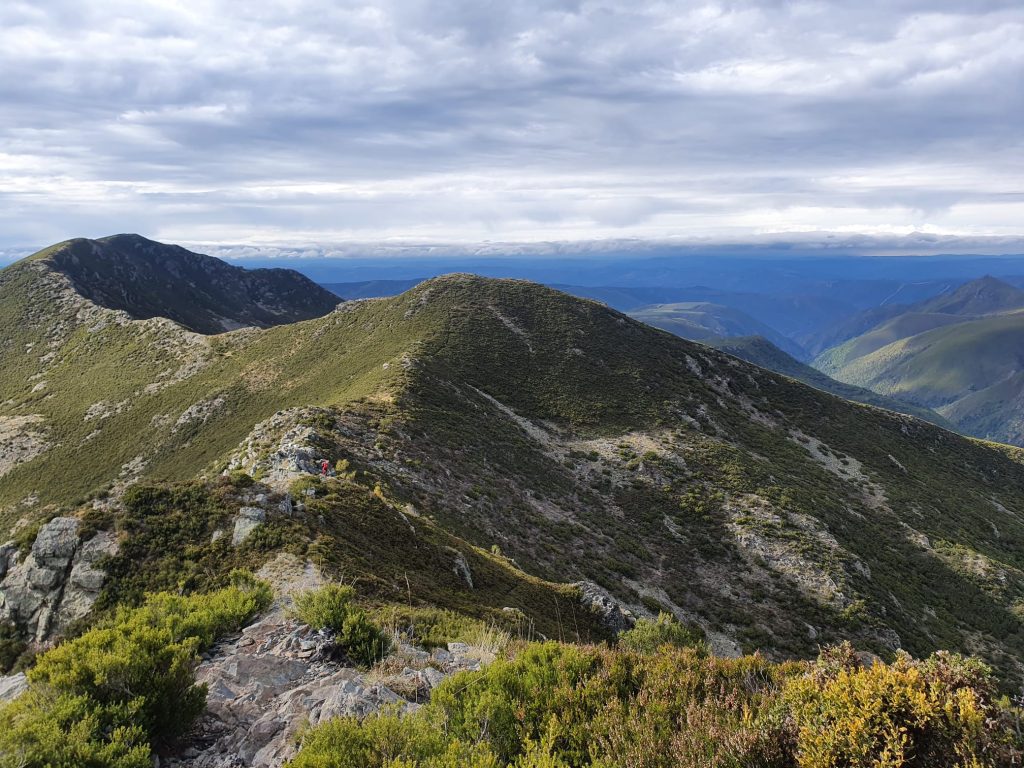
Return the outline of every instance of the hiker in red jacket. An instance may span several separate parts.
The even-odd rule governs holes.
[[[329,473],[329,462],[327,459],[323,459],[321,463],[321,476],[326,477]]]

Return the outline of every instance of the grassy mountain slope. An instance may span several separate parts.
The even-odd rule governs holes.
[[[79,294],[101,306],[124,311],[136,319],[167,317],[196,332],[217,333],[250,325],[264,327],[322,316],[339,303],[332,294],[293,270],[283,269],[247,270],[232,266],[218,259],[190,252],[180,247],[155,242],[136,235],[116,235],[96,240],[77,239],[58,244],[32,257],[45,263],[68,278]]]
[[[1024,370],[1021,354],[1021,332],[1024,321],[1024,292],[992,277],[968,283],[953,291],[920,304],[864,334],[819,355],[814,367],[839,380],[935,409],[967,434],[1018,444],[1024,443],[1023,416],[1017,390],[1017,378]]]
[[[685,302],[669,304],[659,304],[639,308],[628,312],[631,316],[645,323],[688,339],[700,341],[715,338],[758,336],[763,337],[790,355],[802,357],[805,353],[798,345],[745,313],[730,307],[706,302]]]
[[[816,388],[845,399],[914,416],[949,429],[954,429],[953,424],[934,411],[894,398],[878,394],[868,389],[840,382],[792,357],[763,337],[746,337],[706,340],[704,343],[759,366],[795,379]]]
[[[775,656],[811,655],[819,644],[846,637],[883,652],[899,644],[918,654],[946,646],[983,654],[1016,680],[1024,647],[1024,469],[1019,451],[967,440],[915,419],[849,403],[698,344],[653,329],[603,306],[528,283],[456,275],[432,280],[394,298],[345,304],[327,316],[294,325],[203,337],[159,319],[136,321],[79,298],[63,276],[29,260],[0,272],[0,356],[0,421],[23,448],[4,465],[0,486],[3,527],[76,506],[76,496],[133,482],[186,481],[234,466],[269,479],[300,426],[316,456],[350,463],[392,513],[423,521],[484,551],[496,544],[505,558],[548,582],[595,581],[640,612],[663,607],[702,626],[718,651],[761,648]],[[334,500],[290,544],[302,551],[334,552],[336,543],[316,550],[317,525],[330,525],[342,500]],[[371,558],[400,563],[390,536],[361,544]],[[555,601],[548,610],[562,627],[568,621]],[[187,546],[206,547],[210,539],[204,530]]]
[[[814,367],[829,375],[837,373],[850,364],[892,343],[944,326],[964,322],[964,318],[953,315],[907,312],[889,320],[859,336],[820,354],[813,362]]]
[[[1018,426],[1021,417],[1013,383],[1021,372],[1024,352],[1024,312],[1016,312],[957,323],[899,340],[855,359],[835,372],[842,380],[931,407],[951,420],[962,430],[1001,441],[1020,444],[1024,436]]]
[[[917,311],[924,313],[933,313],[952,314],[964,316],[977,316],[993,314],[1024,308],[1024,291],[1006,282],[990,276],[986,276],[962,285],[952,292],[945,293],[916,305]]]
[[[835,323],[817,328],[810,332],[801,335],[795,338],[812,358],[831,348],[839,346],[845,342],[863,334],[895,317],[908,311],[908,304],[887,304],[857,312]]]
[[[890,307],[877,308],[864,313],[849,321],[848,330],[852,330],[856,325],[865,325],[858,333],[851,333],[841,342],[819,353],[812,365],[830,375],[836,374],[855,361],[895,342],[947,325],[973,320],[985,316],[1024,309],[1024,291],[992,277],[984,277],[966,283],[953,290],[896,311]],[[877,320],[870,328],[866,324],[872,320]]]

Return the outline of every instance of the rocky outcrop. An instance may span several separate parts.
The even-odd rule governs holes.
[[[636,620],[632,611],[621,602],[615,598],[606,590],[596,584],[589,582],[578,582],[572,585],[580,591],[580,602],[591,611],[597,615],[602,624],[611,631],[616,633],[627,630],[633,626]]]
[[[242,470],[259,477],[262,482],[274,487],[285,487],[293,480],[303,475],[319,473],[324,451],[316,446],[323,440],[316,427],[310,422],[318,415],[325,419],[333,419],[325,409],[311,409],[306,408],[281,411],[256,426],[229,462],[228,471]]]
[[[26,691],[28,687],[28,682],[25,673],[19,673],[9,676],[0,676],[0,705],[12,701]]]
[[[266,520],[266,512],[262,507],[248,506],[242,506],[239,511],[234,521],[234,527],[232,537],[232,545],[237,546],[243,542],[255,530]]]
[[[113,533],[102,530],[83,543],[78,536],[80,520],[68,517],[57,517],[45,524],[39,531],[28,555],[24,557],[12,543],[0,546],[0,620],[10,621],[36,642],[45,641],[88,613],[99,594],[106,575],[99,565],[102,559],[117,552],[117,542]]]
[[[281,609],[244,629],[241,635],[215,646],[197,670],[196,679],[208,686],[207,709],[190,732],[187,746],[176,756],[161,761],[161,765],[185,768],[278,768],[297,753],[296,734],[300,727],[347,715],[363,717],[390,706],[410,711],[450,674],[458,670],[480,668],[481,656],[464,644],[452,643],[449,650],[438,649],[431,653],[406,645],[368,673],[343,665],[334,659],[332,636],[289,620]]]

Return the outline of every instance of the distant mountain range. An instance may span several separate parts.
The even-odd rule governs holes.
[[[743,312],[733,308],[708,302],[682,302],[678,303],[643,306],[630,311],[631,316],[647,324],[671,332],[680,337],[698,341],[704,341],[715,338],[759,336],[765,338],[789,355],[800,356],[804,354],[799,346],[786,337]]]
[[[1024,291],[995,278],[986,277],[962,285],[954,291],[908,307],[865,332],[819,354],[813,366],[837,379],[934,409],[967,434],[1015,444],[1024,444]]]

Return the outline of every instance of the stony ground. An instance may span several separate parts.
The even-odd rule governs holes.
[[[369,671],[360,671],[333,652],[330,634],[315,631],[286,617],[279,609],[211,649],[197,670],[197,680],[208,685],[207,711],[196,723],[178,755],[163,758],[159,765],[195,768],[276,768],[295,755],[298,748],[296,734],[304,725],[315,725],[327,719],[351,715],[363,717],[389,707],[411,710],[429,697],[429,692],[454,671],[479,668],[487,656],[463,643],[451,643],[448,648],[429,652],[401,643],[394,654]]]

